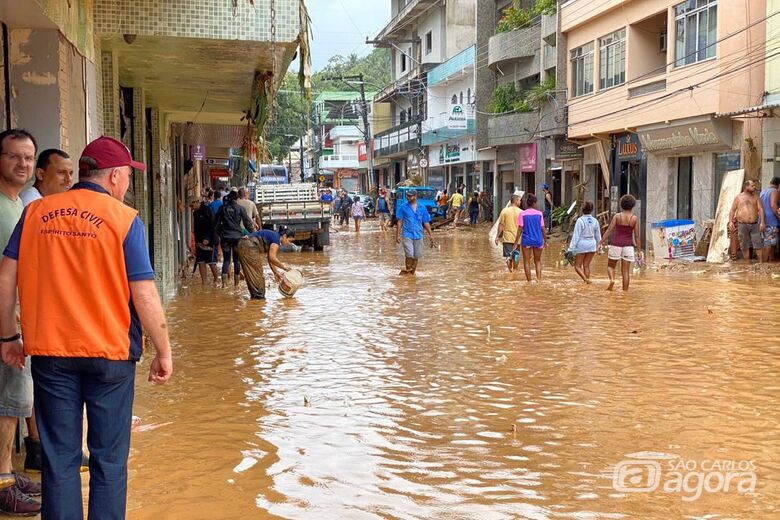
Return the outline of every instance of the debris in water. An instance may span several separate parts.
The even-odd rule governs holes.
[[[498,362],[502,363],[507,361],[507,356],[502,354],[501,356],[495,358],[497,362]]]
[[[310,400],[308,396],[306,395],[304,395],[304,404],[305,406],[309,406],[310,404]]]

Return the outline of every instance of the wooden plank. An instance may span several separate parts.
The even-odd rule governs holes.
[[[731,207],[736,197],[741,193],[745,175],[745,170],[733,170],[725,173],[718,202],[715,221],[713,227],[709,251],[707,257],[707,262],[720,263],[726,262],[729,258],[729,250],[730,240],[727,233],[728,220]]]

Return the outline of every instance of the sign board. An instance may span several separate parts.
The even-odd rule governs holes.
[[[557,138],[554,143],[554,156],[556,160],[579,159],[584,157],[584,150],[580,148],[579,144],[567,140],[563,138]]]
[[[618,136],[615,140],[615,145],[617,152],[618,159],[622,161],[637,161],[641,159],[643,154],[641,144],[637,135],[630,133],[626,133]]]
[[[191,159],[194,161],[203,161],[205,157],[205,146],[200,144],[198,145],[193,145],[191,149],[192,151],[192,155]]]
[[[212,165],[228,167],[230,166],[230,159],[224,158],[209,158],[205,159],[205,164]]]
[[[520,168],[522,172],[535,172],[537,167],[537,143],[519,144],[519,150]]]
[[[450,105],[447,123],[447,128],[451,130],[468,130],[468,121],[464,105],[460,104]]]
[[[327,179],[326,178],[324,175],[320,175],[319,177],[319,181],[322,182],[323,182]]]
[[[427,168],[428,166],[428,160],[425,158],[423,158],[419,160],[419,166],[422,168]]]
[[[730,149],[732,145],[732,129],[731,120],[727,118],[715,120],[711,119],[684,124],[671,125],[664,127],[638,131],[638,137],[643,149],[647,152],[662,154],[686,152],[693,153],[707,151]]]
[[[475,161],[475,152],[473,144],[470,139],[462,139],[464,140],[450,141],[439,145],[429,146],[428,167],[435,167],[443,165]]]
[[[358,161],[360,162],[364,162],[368,160],[368,157],[367,150],[365,142],[359,142],[358,145]]]

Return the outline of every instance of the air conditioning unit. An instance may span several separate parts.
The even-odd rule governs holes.
[[[659,49],[662,53],[667,51],[667,33],[665,29],[661,29],[663,30],[660,32],[659,45]]]

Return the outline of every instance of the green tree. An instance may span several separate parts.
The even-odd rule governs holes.
[[[267,143],[268,151],[272,159],[281,161],[287,158],[291,147],[307,130],[307,117],[309,117],[309,107],[300,89],[296,73],[287,72],[280,90],[276,96],[274,109],[275,119],[269,127],[267,135]]]
[[[365,90],[370,91],[386,86],[391,80],[390,54],[388,49],[375,48],[367,55],[361,58],[354,54],[347,56],[336,55],[331,58],[323,69],[313,74],[312,81],[316,93],[331,90],[348,90],[348,86],[339,81],[329,81],[324,78],[335,76],[357,75],[362,73],[367,84]]]

